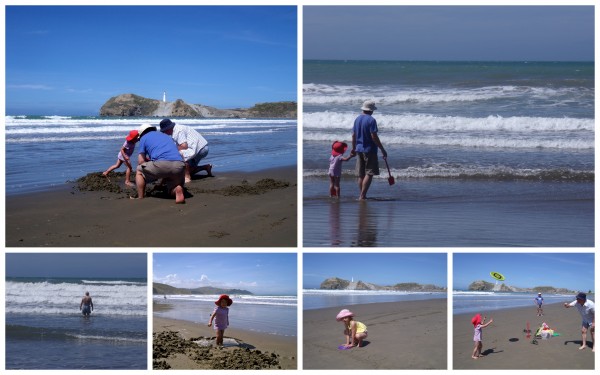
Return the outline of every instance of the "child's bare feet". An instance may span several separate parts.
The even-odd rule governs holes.
[[[586,349],[587,345],[585,344],[583,344],[580,348],[579,346],[579,350],[581,350]]]
[[[135,187],[136,185],[131,182],[127,181],[126,180],[125,185],[131,188]]]

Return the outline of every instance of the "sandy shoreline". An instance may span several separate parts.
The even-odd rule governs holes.
[[[476,360],[471,359],[473,347],[473,327],[471,323],[471,317],[476,313],[453,315],[453,369],[594,369],[594,354],[590,348],[583,350],[577,350],[581,344],[581,317],[575,308],[565,309],[562,304],[552,304],[544,305],[544,316],[536,317],[536,308],[532,302],[531,307],[525,307],[492,311],[480,313],[495,321],[483,330],[483,348],[482,352],[485,356]],[[536,330],[544,322],[561,335],[547,340],[536,339],[537,345],[531,343]],[[528,339],[524,331],[529,320],[532,336]],[[591,337],[588,332],[587,342],[591,347]]]
[[[303,369],[447,369],[447,299],[434,299],[423,301],[411,301],[354,305],[303,311]],[[345,343],[343,333],[343,325],[335,320],[337,314],[342,308],[347,308],[354,312],[357,320],[367,325],[368,337],[364,347],[347,350],[338,350],[338,346]]]
[[[201,356],[193,351],[171,355],[167,358],[156,358],[156,345],[165,341],[154,339],[153,346],[155,351],[154,360],[165,361],[173,369],[211,369],[215,359],[229,363],[230,358],[236,356],[243,357],[247,361],[251,353],[259,353],[269,358],[275,358],[277,363],[269,368],[276,369],[297,369],[297,338],[280,336],[228,328],[225,332],[225,347],[221,350],[212,347]],[[197,338],[201,336],[207,338],[214,337],[214,330],[206,325],[186,321],[153,316],[153,330],[154,334],[172,331],[178,332],[179,337],[186,339]],[[227,338],[234,338],[238,344],[229,346]],[[262,360],[250,359],[261,364]]]
[[[297,245],[297,178],[295,166],[250,173],[220,173],[215,169],[213,178],[202,178],[202,173],[186,186],[190,194],[185,205],[175,205],[174,200],[151,197],[140,201],[128,199],[128,192],[122,193],[103,191],[81,191],[68,185],[61,190],[6,197],[6,247],[31,247],[44,246],[67,247],[168,247],[172,246],[183,247],[293,247]],[[260,185],[267,179],[269,186]]]

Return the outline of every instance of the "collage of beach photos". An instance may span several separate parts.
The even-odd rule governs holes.
[[[70,371],[87,374],[152,374],[165,370],[218,373],[240,370],[330,374],[375,370],[388,374],[425,370],[435,374],[468,374],[475,370],[595,373],[596,227],[595,153],[596,19],[600,11],[593,0],[469,1],[342,1],[284,0],[277,2],[141,1],[125,2],[24,2],[8,0],[2,2],[2,96],[4,158],[0,158],[5,215],[0,263],[0,374],[43,374]]]

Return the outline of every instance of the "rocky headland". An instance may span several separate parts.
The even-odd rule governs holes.
[[[493,283],[482,280],[478,280],[471,283],[468,288],[469,291],[487,291],[510,292],[536,293],[551,294],[573,294],[577,292],[564,288],[559,288],[551,286],[538,286],[531,288],[526,288],[511,286],[504,283],[498,284]]]
[[[335,277],[324,280],[320,285],[320,289],[327,290],[361,290],[384,291],[397,291],[420,292],[445,292],[447,288],[429,284],[421,284],[413,282],[398,283],[390,286],[383,286],[361,281],[349,281]]]
[[[175,287],[165,284],[153,282],[153,294],[166,295],[215,295],[225,294],[234,295],[250,295],[254,294],[246,290],[234,289],[224,289],[212,287],[186,288],[179,288]]]
[[[179,117],[202,118],[297,118],[297,102],[282,102],[260,103],[250,108],[244,109],[220,109],[200,104],[190,104],[180,99],[174,101],[164,102],[160,100],[146,98],[135,94],[128,93],[109,98],[100,109],[99,116],[126,117]]]

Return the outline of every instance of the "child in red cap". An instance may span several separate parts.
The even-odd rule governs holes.
[[[494,321],[492,319],[487,323],[485,323],[486,317],[484,317],[482,321],[481,314],[476,314],[471,321],[474,327],[474,336],[473,341],[474,339],[475,344],[472,356],[473,360],[483,356],[481,355],[482,345],[482,329],[490,325]]]
[[[213,323],[213,318],[215,321],[214,329],[216,330],[216,346],[223,346],[224,331],[228,327],[229,323],[228,317],[229,307],[233,302],[228,295],[221,295],[217,301],[215,301],[215,305],[217,305],[214,310],[210,317],[209,321],[208,326],[211,327]]]
[[[328,174],[330,178],[330,197],[340,197],[340,184],[342,169],[342,162],[347,161],[355,155],[351,155],[347,157],[343,156],[348,147],[347,143],[336,141],[332,145],[332,150],[329,162],[330,164]]]
[[[118,154],[117,162],[106,170],[103,175],[108,178],[108,174],[112,171],[120,167],[124,162],[127,168],[125,178],[125,185],[131,187],[135,186],[130,180],[131,170],[132,172],[132,167],[130,162],[130,158],[134,151],[135,145],[139,139],[137,130],[131,130]]]

